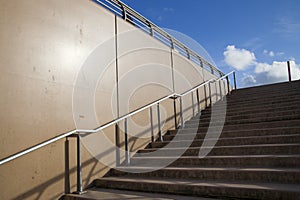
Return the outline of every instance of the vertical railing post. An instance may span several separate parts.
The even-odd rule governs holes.
[[[176,130],[178,126],[177,121],[177,117],[176,104],[176,98],[174,95],[173,99],[174,113],[174,120],[175,124],[175,128]]]
[[[82,187],[82,175],[81,158],[81,140],[80,133],[78,133],[77,136],[77,193],[80,194],[83,192]]]
[[[70,192],[70,175],[69,160],[69,142],[68,137],[66,137],[65,144],[65,194],[69,194]]]
[[[220,100],[224,100],[223,99],[222,87],[221,84],[222,80],[219,80],[219,84],[220,94]]]
[[[151,142],[154,142],[154,135],[153,120],[153,114],[152,107],[149,108],[150,112],[150,119],[151,133]]]
[[[196,92],[197,102],[198,113],[202,114],[201,113],[201,106],[200,108],[201,104],[200,106],[200,100],[199,91],[197,88]]]
[[[231,93],[230,89],[230,85],[229,78],[230,77],[226,76],[227,87],[228,93],[229,95]]]
[[[206,85],[204,85],[204,89],[205,103],[205,108],[209,107],[208,106],[207,97]]]
[[[291,61],[287,61],[288,75],[289,82],[291,82],[292,81],[291,76],[290,62]]]
[[[208,83],[209,89],[209,95],[210,103],[210,107],[212,107],[212,97],[211,86],[211,82]]]
[[[218,101],[218,96],[217,85],[217,81],[213,82],[215,83],[215,90],[216,102]]]
[[[159,141],[163,141],[162,134],[161,126],[160,111],[160,105],[161,104],[157,103],[157,113],[158,117],[157,115],[158,119],[158,128],[159,134],[158,132],[159,136]]]
[[[128,127],[127,118],[125,118],[124,123],[125,140],[125,161],[128,166],[130,163],[130,152],[128,146]]]
[[[183,107],[182,96],[180,96],[180,109],[181,123],[181,129],[184,128],[184,122],[183,111]]]
[[[227,95],[226,88],[225,80],[222,80],[224,92],[224,97]]]
[[[234,82],[234,87],[236,91],[237,89],[236,78],[236,74],[234,70],[233,74]]]
[[[194,117],[195,116],[194,103],[194,97],[193,92],[191,92],[192,104],[192,116]]]
[[[115,135],[116,149],[116,153],[115,151],[116,155],[116,166],[119,166],[120,164],[120,140],[119,127],[117,123],[115,126]]]

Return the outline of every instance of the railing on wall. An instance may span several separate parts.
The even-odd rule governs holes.
[[[174,114],[175,128],[184,128],[183,101],[183,97],[189,94],[196,95],[197,102],[196,106],[192,102],[193,115],[196,113],[201,113],[200,102],[201,97],[199,91],[200,87],[208,87],[209,93],[209,104],[212,105],[212,92],[211,84],[215,83],[215,93],[218,93],[217,87],[219,87],[219,99],[215,100],[222,100],[226,94],[230,94],[233,89],[230,85],[230,75],[233,75],[234,85],[234,89],[236,89],[236,80],[234,71],[225,75],[217,68],[208,62],[177,40],[129,7],[117,0],[93,0],[108,8],[112,11],[131,23],[149,33],[149,34],[163,42],[171,48],[176,49],[193,62],[198,63],[194,60],[198,60],[201,67],[208,70],[213,74],[218,75],[219,78],[212,79],[194,87],[187,91],[181,94],[173,93],[144,106],[125,115],[115,119],[114,120],[94,129],[90,130],[75,129],[24,150],[0,160],[0,165],[4,164],[43,147],[62,139],[66,138],[66,152],[68,152],[69,144],[69,137],[77,137],[77,193],[82,193],[81,158],[80,139],[82,134],[91,134],[96,133],[108,127],[115,125],[116,127],[116,131],[118,131],[118,123],[124,122],[125,132],[125,162],[130,165],[130,156],[128,146],[127,119],[132,116],[149,108],[151,129],[152,135],[154,135],[152,108],[156,106],[157,110],[158,136],[158,140],[163,140],[160,116],[160,103],[169,99],[174,99]],[[69,166],[68,155],[66,153],[65,174],[65,192],[70,193]],[[177,124],[176,99],[179,99],[180,117],[181,122],[180,126]],[[208,102],[206,102],[205,106],[208,106]],[[153,137],[151,141],[155,141]],[[205,95],[205,102],[207,99]]]
[[[195,52],[179,41],[168,33],[140,14],[125,4],[118,0],[92,0],[95,2],[103,6],[114,13],[130,23],[144,31],[148,34],[157,39],[172,49],[177,51],[188,59],[194,63],[207,70],[211,73],[219,77],[224,76],[224,73],[214,65],[210,63]]]
[[[66,138],[66,150],[68,153],[68,145],[69,147],[68,138],[71,137],[77,137],[77,193],[82,193],[81,158],[80,139],[82,134],[89,134],[96,133],[110,126],[115,125],[117,126],[120,122],[124,121],[125,133],[125,162],[130,165],[130,156],[128,148],[128,134],[126,130],[127,124],[127,119],[130,117],[147,109],[149,109],[150,115],[150,119],[151,129],[152,135],[154,135],[153,122],[152,107],[157,105],[158,140],[162,141],[162,132],[160,116],[160,103],[168,99],[174,99],[174,103],[177,98],[179,98],[180,106],[180,110],[181,126],[178,126],[176,116],[177,116],[176,107],[174,105],[174,110],[175,128],[184,128],[183,103],[182,101],[183,97],[194,92],[196,93],[197,105],[197,112],[194,112],[194,104],[192,104],[193,113],[201,113],[200,103],[199,88],[208,86],[209,94],[209,104],[212,105],[213,104],[212,97],[212,92],[211,84],[214,83],[219,86],[219,99],[217,94],[218,92],[217,87],[215,87],[216,101],[219,100],[223,100],[223,98],[226,94],[230,94],[233,89],[231,88],[230,83],[229,76],[233,74],[234,84],[234,89],[236,89],[236,83],[235,72],[233,71],[217,79],[212,79],[201,84],[181,94],[174,93],[160,99],[131,112],[112,121],[101,126],[91,130],[87,130],[79,129],[73,130],[51,139],[44,142],[36,145],[25,150],[0,160],[0,165],[4,164],[10,161],[34,151],[59,140]],[[69,179],[69,162],[66,158],[66,176],[65,174],[66,182],[66,193],[70,192]],[[70,156],[66,155],[67,159]],[[207,100],[206,96],[205,98],[206,102]],[[205,105],[208,105],[207,101]],[[154,141],[154,138],[151,139]]]

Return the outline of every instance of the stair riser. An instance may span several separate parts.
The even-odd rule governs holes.
[[[300,166],[300,158],[296,157],[250,157],[247,156],[243,157],[226,157],[222,158],[218,157],[215,158],[211,157],[206,157],[201,159],[197,158],[186,158],[182,157],[173,162],[170,166],[179,167],[195,167],[199,166],[204,167],[264,167],[268,168],[277,167],[286,167],[291,168]],[[157,166],[156,163],[163,163],[167,162],[168,158],[132,158],[130,163],[134,166]]]
[[[287,111],[292,110],[290,111],[296,110],[300,110],[300,106],[299,104],[297,105],[285,106],[274,109],[274,107],[267,107],[256,109],[257,113],[263,113],[276,112]],[[249,108],[251,109],[246,108],[239,110],[235,110],[231,112],[230,109],[229,110],[227,106],[226,112],[226,116],[236,116],[252,114],[254,113],[255,108]],[[201,112],[201,117],[211,116],[211,111],[212,110],[208,109]],[[222,114],[223,113],[223,109],[221,113],[219,110],[214,110],[214,111],[217,115],[218,113]],[[198,115],[197,117],[193,117],[192,120],[195,119],[195,120],[199,119]]]
[[[296,109],[298,110],[283,111],[273,112],[254,113],[245,114],[241,115],[235,115],[227,116],[226,114],[226,121],[229,121],[243,119],[263,118],[269,118],[275,116],[295,115],[297,115],[300,113],[300,109]],[[201,122],[210,121],[211,119],[211,115],[202,115],[200,118]],[[187,122],[186,123],[186,124],[193,123],[197,123],[199,122],[199,118],[197,119],[192,119]],[[215,119],[218,120],[218,118]]]
[[[223,139],[223,137],[221,137],[222,139],[219,138],[216,144],[216,146],[220,146],[239,145],[246,145],[267,144],[275,144],[286,143],[284,144],[300,143],[300,134],[298,135],[289,136],[285,137],[286,136],[280,137],[267,137],[259,138],[261,137],[254,138],[256,137],[250,138],[245,138]],[[199,147],[203,144],[203,140],[197,140],[195,141],[191,141],[185,142],[187,141],[181,141],[175,142],[173,141],[170,147],[174,148],[181,147],[185,147],[191,144],[190,147]],[[159,148],[163,147],[168,144],[168,140],[164,142],[166,143],[156,142],[151,143],[151,147],[154,148]]]
[[[242,126],[245,124],[249,125],[247,124],[266,122],[274,122],[279,121],[294,120],[298,120],[300,119],[300,115],[292,115],[288,116],[277,116],[266,118],[258,118],[246,119],[227,121],[223,121],[225,122],[215,120],[211,122],[202,122],[193,124],[189,123],[185,124],[185,128],[194,128],[212,126],[219,126],[234,125],[238,125]]]
[[[233,130],[231,131],[223,130],[221,134],[220,138],[245,137],[265,136],[276,135],[285,135],[296,134],[300,134],[300,127],[291,127],[291,128],[275,129],[269,128],[271,129],[259,129],[239,130]],[[199,130],[197,129],[188,129],[178,133],[178,137],[183,137],[183,141],[185,138],[185,136],[180,136],[183,135],[190,134],[192,135]],[[168,134],[164,135],[165,140],[169,140],[173,139],[175,134],[177,134],[177,131],[169,131]],[[207,129],[200,129],[200,132],[199,131],[197,135],[196,137],[200,139],[205,137],[207,133]],[[212,138],[215,136],[215,132],[211,132],[209,137]],[[191,138],[193,137],[191,136],[187,136]]]
[[[233,103],[234,106],[237,103],[251,102],[254,101],[259,102],[263,102],[267,100],[268,101],[279,100],[283,100],[287,101],[287,100],[300,98],[300,92],[298,91],[293,91],[295,92],[290,92],[289,98],[288,99],[286,95],[284,96],[283,96],[276,94],[263,95],[263,99],[261,96],[250,95],[252,96],[243,96],[245,97],[238,95],[227,95],[226,97],[226,101],[229,103]]]
[[[300,146],[296,146],[292,145],[294,146],[268,146],[260,147],[262,146],[246,147],[226,147],[224,148],[220,147],[216,147],[212,149],[208,155],[209,156],[221,156],[242,155],[274,155],[272,154],[279,155],[295,155],[300,154]],[[161,157],[181,155],[180,154],[181,150],[180,152],[175,149],[162,149],[158,151],[157,152],[157,156],[163,156]],[[199,154],[199,149],[197,148],[188,148],[183,155],[184,156],[198,156]],[[153,152],[156,150],[150,149],[143,149],[145,150],[140,150],[139,153],[146,153]]]
[[[200,170],[192,169],[186,170],[182,170],[181,171],[179,167],[178,170],[173,170],[161,169],[156,171],[144,173],[130,173],[114,170],[111,174],[114,176],[122,176],[146,178],[166,178],[187,179],[210,180],[217,180],[240,181],[248,181],[265,182],[265,183],[269,182],[290,183],[288,184],[294,183],[292,184],[300,183],[300,171],[291,172],[281,171],[271,171],[273,172],[265,171],[250,171],[228,170]]]
[[[295,107],[299,108],[299,101],[297,102],[293,102],[293,104],[289,103],[273,104],[262,104],[254,105],[248,104],[250,105],[246,105],[240,106],[242,105],[231,106],[225,105],[221,107],[222,106],[213,106],[212,110],[213,108],[214,113],[223,113],[225,110],[227,114],[232,115],[238,115],[241,113],[243,113],[251,111],[255,111],[259,113],[263,113],[265,110],[269,110],[269,112],[276,112],[280,110],[281,108],[285,108],[285,111],[290,110],[294,110]],[[202,115],[210,114],[211,112],[211,108],[207,108],[209,109],[202,111]]]
[[[295,199],[298,197],[298,193],[294,192],[279,191],[275,191],[267,189],[263,189],[257,190],[259,189],[239,188],[225,188],[221,186],[219,187],[199,186],[195,185],[175,184],[165,184],[141,182],[112,181],[106,180],[96,180],[94,184],[98,187],[108,188],[112,188],[124,190],[131,190],[149,192],[153,192],[168,193],[180,195],[204,196],[227,197],[238,198],[261,199]]]

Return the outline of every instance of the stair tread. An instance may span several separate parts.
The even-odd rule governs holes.
[[[193,170],[204,171],[241,171],[245,172],[250,171],[257,172],[261,171],[268,172],[300,172],[300,165],[299,168],[268,168],[264,167],[260,168],[256,167],[166,167],[158,170],[167,170],[165,171],[172,170],[189,171]],[[136,169],[152,169],[151,167],[147,166],[121,166],[116,168],[116,170]]]
[[[300,147],[300,143],[287,143],[289,144],[283,143],[285,144],[262,144],[244,145],[234,145],[218,146],[212,145],[214,146],[209,146],[191,147],[187,147],[189,148],[183,147],[175,147],[167,148],[169,147],[159,148],[147,148],[143,150],[174,150],[179,149],[177,150],[186,149],[195,149],[197,150],[201,148],[246,148],[253,147],[251,148],[268,147],[290,147],[288,146],[296,147]]]
[[[130,177],[106,177],[97,180],[112,181],[114,181],[130,183],[137,183],[141,184],[145,183],[149,184],[172,185],[192,186],[203,187],[207,187],[230,188],[238,188],[251,189],[262,190],[260,189],[266,190],[270,190],[291,191],[295,191],[300,193],[300,184],[293,184],[271,183],[259,183],[255,182],[251,183],[247,183],[243,181],[225,181],[203,180],[187,179],[155,178],[150,178]]]

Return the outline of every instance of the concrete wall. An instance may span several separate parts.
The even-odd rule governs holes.
[[[30,0],[22,1],[12,0],[8,1],[0,0],[0,7],[1,12],[0,21],[0,53],[1,69],[0,90],[1,96],[0,101],[1,117],[0,124],[0,155],[1,159],[39,143],[76,128],[86,128],[91,129],[101,125],[175,91],[180,93],[214,76],[194,64],[180,55],[118,17],[91,1],[73,0]],[[64,193],[64,165],[65,161],[64,140],[60,140],[25,156],[0,166],[0,185],[1,199],[56,199]],[[114,144],[116,135],[112,126],[97,134],[83,138],[82,155],[84,186],[88,185],[94,179],[102,176],[110,169],[104,164],[100,163],[97,159],[112,166],[116,165]],[[151,135],[149,117],[149,109],[132,117],[129,121],[130,147],[132,151],[145,146],[150,140]],[[164,122],[163,131],[174,128],[173,109],[173,100],[167,100],[161,104],[162,120]],[[75,175],[76,159],[76,148],[75,139],[70,139],[70,162],[72,191],[75,190],[76,179]],[[192,96],[184,97],[184,116],[187,120],[192,114]],[[124,149],[123,122],[120,122],[120,146]],[[157,109],[153,106],[155,133],[157,133]],[[105,145],[102,141],[111,141],[111,145]],[[205,107],[205,102],[202,98],[200,106]],[[204,98],[204,88],[199,94]],[[124,160],[124,152],[121,152],[121,159]],[[89,85],[96,86],[91,91]],[[136,137],[142,138],[135,141]],[[172,68],[175,72],[172,76]],[[196,103],[196,95],[193,98]]]

